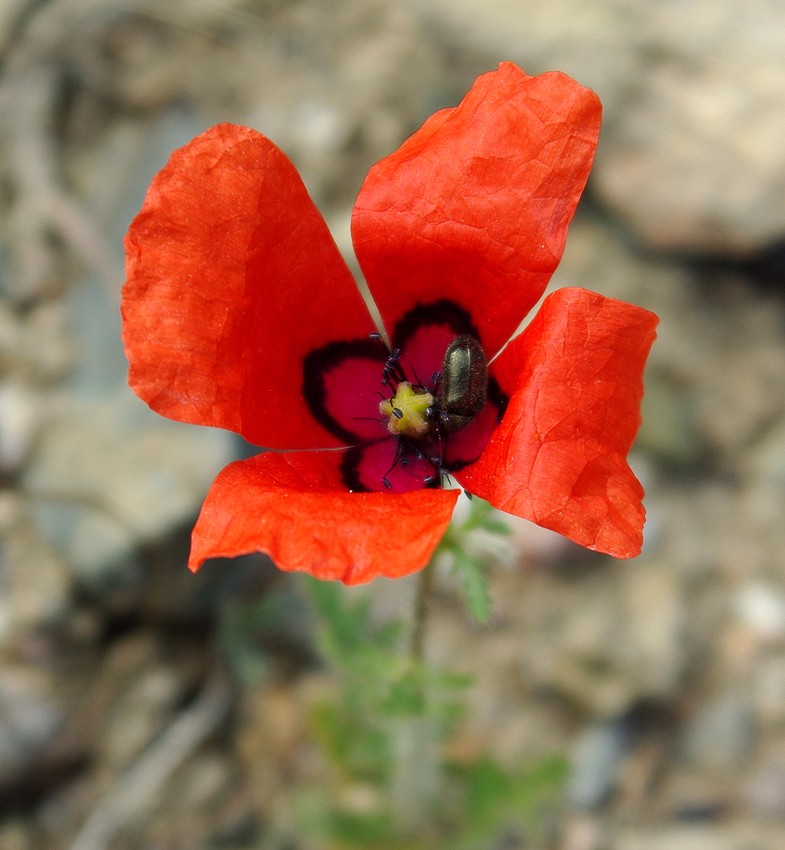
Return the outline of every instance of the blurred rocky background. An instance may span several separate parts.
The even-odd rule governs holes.
[[[351,203],[369,166],[391,151],[435,109],[456,103],[478,75],[507,58],[533,73],[559,68],[600,93],[606,115],[596,167],[553,285],[583,285],[657,311],[662,322],[648,371],[645,422],[632,459],[646,486],[649,518],[644,555],[628,564],[589,554],[519,522],[491,573],[495,612],[488,627],[471,625],[448,578],[439,582],[429,654],[476,677],[468,712],[449,746],[458,761],[486,751],[510,766],[562,751],[571,765],[558,813],[545,836],[524,843],[500,822],[493,847],[571,850],[780,850],[785,844],[785,7],[779,0],[333,0],[1,0],[0,28],[0,849],[14,850],[173,850],[199,848],[298,850],[324,846],[296,834],[289,802],[299,785],[321,775],[307,732],[309,707],[331,679],[314,657],[311,622],[297,601],[296,580],[278,575],[262,557],[210,564],[195,578],[184,569],[190,527],[214,473],[244,449],[225,433],[170,423],[149,412],[126,387],[118,314],[124,231],[170,151],[213,123],[231,120],[261,129],[291,156],[348,257]],[[405,614],[410,582],[371,585],[376,607]],[[242,607],[272,599],[274,613],[247,629]]]

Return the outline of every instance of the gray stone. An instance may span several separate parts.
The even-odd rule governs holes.
[[[772,759],[767,757],[752,772],[750,776],[745,779],[741,792],[741,798],[751,813],[769,819],[782,819],[785,814],[785,761]]]
[[[52,548],[43,542],[28,513],[26,500],[7,490],[0,493],[0,615],[0,646],[11,645],[22,635],[37,631],[58,622],[69,608],[71,583],[68,567]]]
[[[607,107],[612,108],[625,98],[627,89],[637,80],[636,71],[641,61],[639,53],[644,34],[644,23],[649,14],[645,5],[631,3],[626,0],[595,0],[589,5],[576,0],[565,0],[558,4],[528,4],[524,10],[518,0],[497,0],[480,8],[471,0],[426,0],[420,4],[437,24],[444,37],[482,51],[488,56],[515,61],[531,74],[556,69],[564,71],[598,92]]]
[[[768,647],[766,651],[760,651],[754,665],[750,671],[750,688],[755,720],[762,731],[776,732],[785,726],[785,701],[782,696],[785,692],[785,655],[783,651],[782,635],[778,634],[774,637],[768,629],[764,632],[754,632],[752,637],[768,643],[774,639],[778,641],[777,651],[772,647]],[[785,756],[781,759],[785,765]]]
[[[571,758],[571,770],[567,790],[567,796],[571,803],[580,808],[593,809],[603,804],[610,797],[616,786],[626,746],[625,730],[621,722],[612,720],[591,725],[580,734],[573,747]]]
[[[22,818],[5,820],[0,827],[0,845],[6,850],[35,850],[37,842],[32,828]]]
[[[685,591],[677,575],[660,563],[626,564],[617,571],[588,578],[581,586],[580,606],[551,606],[545,594],[538,594],[537,603],[549,621],[547,639],[524,647],[523,668],[527,681],[556,691],[590,711],[605,717],[619,715],[641,700],[668,701],[677,691],[687,659],[682,648],[686,627]]]
[[[765,642],[785,642],[785,589],[770,583],[758,580],[745,583],[736,590],[731,602],[738,621],[751,635]]]
[[[62,713],[53,700],[45,676],[37,674],[29,668],[18,668],[5,664],[0,669],[0,784],[4,784],[31,759],[34,753],[52,737],[63,720]]]
[[[63,377],[73,365],[74,355],[73,342],[68,325],[69,318],[68,313],[59,301],[50,301],[39,304],[23,316],[15,312],[8,304],[0,302],[0,373],[14,380],[35,386],[48,385]]]
[[[0,381],[0,472],[8,474],[20,466],[29,452],[36,430],[36,424],[40,415],[40,402],[25,383],[12,380]]]
[[[754,478],[771,487],[774,493],[781,492],[785,486],[785,420],[774,423],[771,427],[752,448],[749,454],[744,459],[744,466]]]
[[[136,543],[154,540],[178,524],[195,515],[215,475],[230,458],[231,442],[226,432],[174,423],[152,414],[128,389],[122,388],[104,401],[63,399],[42,430],[38,448],[25,470],[21,484],[34,500],[34,514],[41,537],[83,577],[94,575],[125,557]]]
[[[782,32],[785,25],[785,7],[776,0],[744,4],[728,0],[707,5],[699,0],[673,0],[646,5],[648,34],[637,70],[634,89],[614,117],[598,163],[597,188],[610,205],[650,243],[656,247],[733,254],[752,252],[785,235],[785,203],[778,188],[785,182],[785,150],[781,144],[785,129],[782,95],[785,90],[785,52]]]
[[[781,850],[783,834],[780,826],[763,826],[758,822],[751,820],[711,825],[682,826],[678,825],[665,825],[639,829],[621,828],[609,846],[610,850]]]
[[[724,692],[700,706],[683,730],[682,743],[684,754],[690,763],[707,770],[733,772],[738,770],[750,759],[754,742],[752,700],[748,689],[732,686]]]
[[[646,242],[659,248],[737,254],[758,250],[785,235],[785,200],[781,188],[785,181],[785,112],[781,106],[785,82],[785,7],[777,0],[740,4],[735,0],[668,0],[656,3],[638,3],[631,0],[596,0],[589,5],[578,0],[522,6],[518,0],[499,0],[480,9],[473,0],[427,0],[425,7],[450,39],[486,51],[490,57],[513,59],[532,73],[560,68],[596,90],[606,106],[604,128],[593,181],[595,190]]]

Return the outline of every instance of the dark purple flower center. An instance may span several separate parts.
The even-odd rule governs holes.
[[[446,474],[459,470],[478,458],[501,417],[506,400],[495,380],[486,376],[484,355],[477,341],[478,335],[467,312],[451,301],[442,301],[416,306],[395,327],[390,351],[377,334],[365,339],[334,342],[308,353],[304,363],[304,395],[316,420],[350,447],[341,466],[349,490],[405,492],[426,487],[439,487]]]

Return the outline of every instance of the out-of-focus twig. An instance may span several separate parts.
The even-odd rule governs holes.
[[[161,735],[123,775],[118,778],[114,786],[104,798],[99,801],[68,850],[106,850],[119,830],[149,809],[171,775],[199,746],[224,718],[230,703],[230,684],[225,675],[216,672],[193,703],[181,713]]]
[[[16,267],[24,276],[18,287],[21,292],[35,292],[39,283],[47,278],[52,260],[51,237],[56,236],[89,268],[95,270],[101,279],[109,283],[120,277],[116,262],[112,260],[107,247],[97,228],[62,184],[51,124],[56,107],[58,69],[55,65],[43,64],[29,68],[12,80],[4,80],[2,102],[8,115],[13,115],[13,125],[6,119],[5,135],[8,176],[14,187],[15,199],[10,218],[14,252],[17,258]]]

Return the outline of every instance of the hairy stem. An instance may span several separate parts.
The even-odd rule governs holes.
[[[428,610],[428,605],[433,586],[433,577],[434,569],[431,561],[419,574],[415,597],[414,618],[410,647],[410,657],[415,667],[419,667],[423,661],[425,640],[427,630]]]

